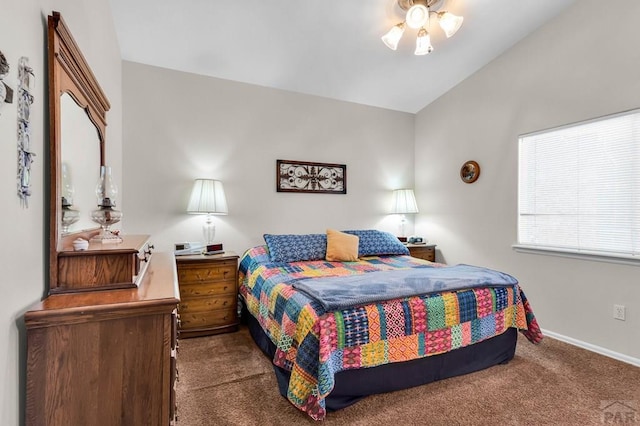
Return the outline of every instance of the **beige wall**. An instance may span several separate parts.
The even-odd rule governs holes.
[[[491,266],[513,274],[520,280],[544,329],[635,358],[640,358],[640,267],[514,252],[510,246],[516,242],[517,186],[517,137],[521,134],[638,107],[640,103],[640,27],[636,22],[640,12],[640,2],[633,0],[619,0],[602,9],[602,2],[585,0],[576,3],[561,15],[417,114],[416,121],[416,185],[422,209],[415,228],[439,246],[440,256],[450,263],[467,263]],[[467,185],[459,179],[459,168],[467,160],[477,160],[483,169],[477,183]],[[627,320],[623,322],[612,319],[613,303],[627,305]]]
[[[32,168],[32,193],[28,208],[22,208],[16,193],[16,126],[17,102],[6,104],[0,109],[0,168],[2,175],[0,182],[0,194],[3,200],[0,227],[3,240],[0,249],[2,272],[1,290],[3,307],[0,313],[0,425],[18,425],[22,417],[24,394],[25,337],[22,322],[22,314],[44,294],[48,271],[45,267],[48,245],[45,235],[48,211],[45,198],[48,187],[48,116],[46,46],[47,15],[53,10],[61,12],[111,102],[112,110],[108,114],[109,125],[107,131],[109,160],[117,170],[121,170],[121,142],[122,138],[121,105],[121,60],[108,0],[86,2],[78,0],[13,0],[2,3],[0,14],[0,48],[11,65],[10,75],[5,80],[16,90],[17,62],[22,55],[28,57],[36,77],[35,98],[31,116],[32,134],[32,148],[36,155]]]
[[[176,241],[200,241],[203,216],[186,214],[187,202],[194,177],[219,178],[224,184],[229,207],[229,216],[216,216],[217,231],[216,239],[239,254],[251,246],[263,243],[262,233],[322,233],[329,227],[340,229],[376,227],[396,233],[399,224],[388,213],[391,206],[391,189],[413,185],[414,115],[164,69],[125,61],[123,66],[124,128],[124,198],[125,204],[123,229],[127,232],[152,234],[157,249],[171,250]],[[276,159],[311,161],[347,164],[347,195],[277,193],[275,189]]]

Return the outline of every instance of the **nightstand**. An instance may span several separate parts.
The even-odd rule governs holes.
[[[239,323],[237,312],[238,282],[238,256],[233,252],[226,252],[218,255],[201,255],[175,256],[176,260],[180,297],[180,301],[178,309],[180,317],[179,334],[180,338],[194,337],[236,331]]]
[[[435,250],[436,244],[407,244],[407,248],[408,248],[411,256],[414,257],[430,261],[435,263]]]

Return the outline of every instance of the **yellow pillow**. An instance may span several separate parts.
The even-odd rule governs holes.
[[[358,258],[359,240],[358,236],[345,233],[335,230],[327,229],[327,242],[326,261],[356,261]]]

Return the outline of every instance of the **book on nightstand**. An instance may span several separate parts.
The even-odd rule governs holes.
[[[182,243],[174,243],[174,253],[176,256],[200,254],[205,248],[205,243],[189,242]]]

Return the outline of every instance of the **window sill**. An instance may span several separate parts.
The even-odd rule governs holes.
[[[523,245],[519,244],[515,244],[511,246],[516,252],[523,253],[562,257],[585,260],[612,263],[636,266],[640,266],[640,256],[633,256],[613,255],[608,253],[563,249],[547,247]]]

